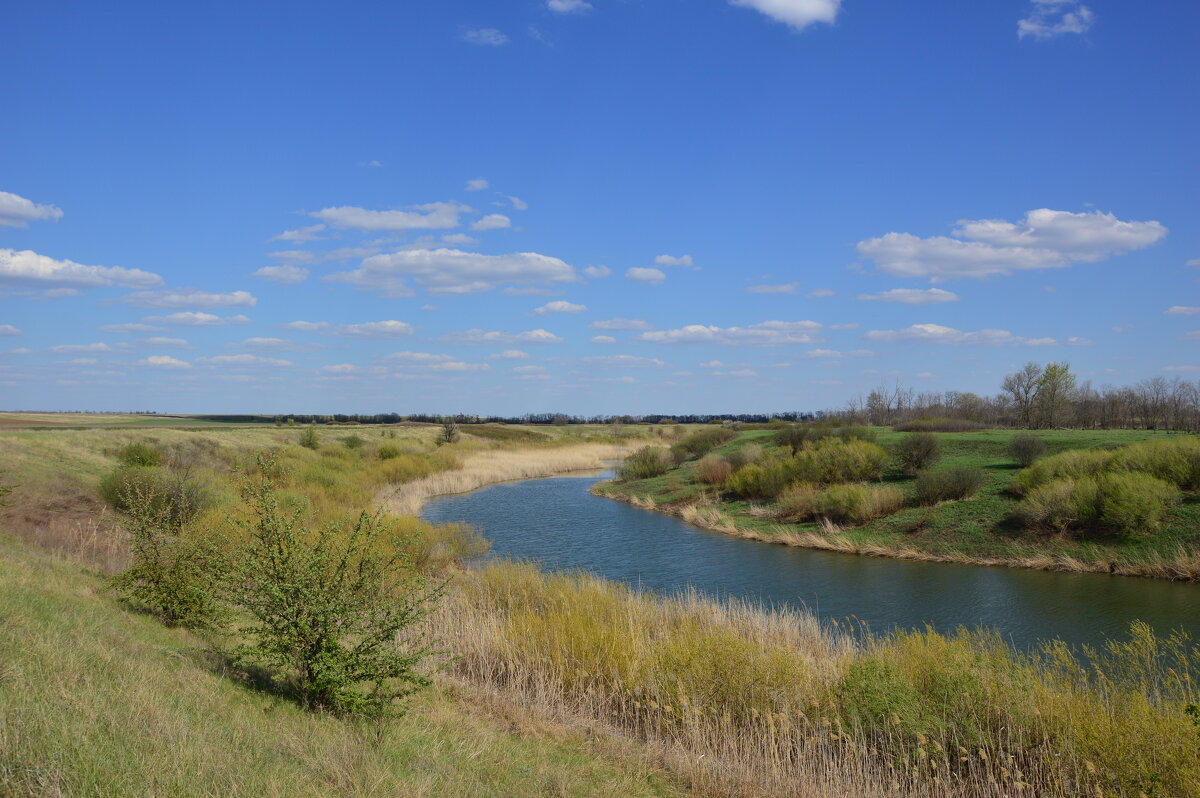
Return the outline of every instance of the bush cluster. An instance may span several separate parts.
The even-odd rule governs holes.
[[[618,479],[625,481],[645,479],[663,475],[671,469],[674,463],[668,450],[654,446],[646,446],[632,453],[615,469]]]
[[[151,444],[143,442],[134,442],[122,447],[117,454],[117,459],[125,465],[151,467],[162,464],[164,457],[162,452]]]
[[[699,430],[682,439],[671,446],[671,453],[677,463],[701,457],[720,445],[736,438],[737,434],[734,430],[722,427],[712,427]]]
[[[897,452],[898,459],[905,472],[914,475],[920,471],[929,467],[939,460],[941,455],[939,442],[933,434],[926,432],[907,433],[901,440]]]
[[[709,454],[701,458],[697,465],[696,470],[697,479],[704,484],[715,485],[722,485],[732,473],[732,468],[729,462],[725,459],[716,455]]]
[[[1045,531],[1060,532],[1079,527],[1103,527],[1125,533],[1153,531],[1180,498],[1180,490],[1170,483],[1145,473],[1114,471],[1093,476],[1065,477],[1052,480],[1030,490],[1018,506],[1017,513],[1028,526]]]
[[[861,524],[895,512],[904,506],[904,497],[900,490],[890,486],[871,486],[860,484],[841,484],[828,487],[819,497],[817,510],[820,515],[832,521]]]
[[[185,475],[173,474],[159,467],[136,465],[122,465],[101,480],[98,489],[103,499],[115,509],[128,513],[136,511],[152,514],[161,523],[178,529],[190,522],[201,512],[212,505],[211,495],[199,481]]]
[[[1184,490],[1200,489],[1200,438],[1182,438],[1173,440],[1151,440],[1110,450],[1072,450],[1038,461],[1018,474],[1012,482],[1013,491],[1023,495],[1054,480],[1095,477],[1107,473],[1126,472],[1147,474]]]
[[[941,501],[965,499],[975,494],[983,483],[984,477],[982,470],[976,467],[964,465],[955,465],[918,472],[915,489],[917,500],[923,504],[934,504]]]
[[[384,444],[378,447],[377,454],[380,460],[389,460],[397,458],[400,454],[400,450],[396,446]]]
[[[1044,454],[1046,446],[1045,442],[1041,437],[1031,434],[1021,434],[1012,438],[1008,447],[1008,453],[1020,467],[1025,468],[1031,465]]]
[[[794,457],[780,456],[765,458],[734,472],[727,483],[728,489],[736,495],[753,499],[776,499],[788,485],[797,482],[828,484],[869,481],[879,479],[887,462],[887,453],[875,444],[855,439],[845,440],[839,437],[828,437],[814,445],[808,444]]]
[[[967,432],[988,429],[988,425],[973,421],[962,419],[956,419],[937,417],[921,418],[893,425],[893,430],[899,432]]]

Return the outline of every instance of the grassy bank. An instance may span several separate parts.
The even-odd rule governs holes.
[[[1015,516],[1020,499],[1009,487],[1019,468],[1007,452],[1013,431],[983,430],[936,434],[942,454],[939,467],[963,466],[979,470],[982,484],[970,498],[927,505],[917,502],[917,479],[892,463],[884,473],[881,485],[899,490],[904,505],[895,513],[857,525],[817,520],[794,524],[781,519],[774,501],[745,501],[699,479],[698,461],[688,461],[655,478],[600,484],[596,493],[683,518],[697,525],[736,536],[773,543],[869,555],[987,565],[999,565],[1054,570],[1086,571],[1182,580],[1200,580],[1200,494],[1187,494],[1154,532],[1129,534],[1106,533],[1082,535],[1070,532],[1047,533],[1026,528]],[[1182,436],[1144,431],[1059,431],[1037,432],[1046,445],[1046,456],[1074,449],[1106,449],[1155,439],[1172,440]],[[718,455],[729,455],[750,445],[768,453],[777,449],[772,430],[747,431],[713,450]],[[871,429],[876,442],[894,457],[904,435],[886,428]]]

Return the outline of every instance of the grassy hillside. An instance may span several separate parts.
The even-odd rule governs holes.
[[[883,484],[898,488],[906,498],[904,509],[860,526],[839,528],[815,522],[787,523],[775,517],[773,503],[741,500],[697,479],[697,461],[687,462],[655,478],[598,485],[597,493],[679,515],[706,527],[736,535],[784,544],[879,555],[1053,569],[1100,571],[1167,578],[1200,579],[1200,494],[1188,494],[1154,534],[1102,535],[1045,534],[1025,529],[1013,516],[1020,498],[1008,490],[1018,468],[1006,451],[1014,432],[1005,430],[936,433],[943,454],[938,466],[966,465],[980,468],[984,478],[981,489],[971,498],[922,507],[914,499],[916,480],[893,465],[884,473]],[[1179,438],[1171,433],[1120,430],[1106,431],[1055,430],[1036,433],[1045,441],[1047,456],[1072,449],[1111,448],[1146,440]],[[773,431],[752,429],[713,451],[724,456],[750,444],[774,450]],[[904,434],[886,428],[872,428],[877,442],[893,455]]]

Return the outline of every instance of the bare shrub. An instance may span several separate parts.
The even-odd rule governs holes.
[[[1041,437],[1031,434],[1021,434],[1014,437],[1010,442],[1008,448],[1008,453],[1022,468],[1029,467],[1043,455],[1046,447],[1045,442]]]
[[[919,471],[929,467],[939,460],[941,455],[939,442],[933,434],[927,432],[907,433],[901,440],[898,449],[897,456],[906,473],[915,474]]]
[[[728,479],[732,472],[732,467],[728,461],[716,455],[706,455],[698,462],[696,471],[698,480],[704,484],[715,485],[721,485]]]

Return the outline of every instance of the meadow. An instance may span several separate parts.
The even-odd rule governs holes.
[[[1022,496],[1013,490],[1013,480],[1022,470],[1008,450],[1019,431],[990,429],[932,433],[941,455],[932,471],[968,470],[979,480],[966,498],[928,501],[919,496],[921,479],[903,469],[897,455],[903,441],[912,434],[885,427],[869,427],[865,434],[887,454],[881,471],[869,481],[878,493],[888,490],[886,511],[873,518],[835,520],[821,514],[801,520],[788,519],[783,496],[751,498],[737,495],[724,481],[715,484],[701,473],[705,459],[691,457],[656,475],[604,483],[596,487],[596,493],[675,515],[710,529],[766,542],[871,555],[986,565],[1004,565],[1052,570],[1088,571],[1183,580],[1200,580],[1200,493],[1188,490],[1154,529],[1127,532],[1111,529],[1033,529],[1020,518]],[[1150,441],[1176,442],[1195,439],[1178,433],[1131,430],[1048,430],[1032,433],[1045,444],[1043,459],[1075,450],[1106,451]],[[778,430],[752,429],[739,432],[706,453],[716,458],[734,458],[747,449],[767,458],[787,454],[776,442]]]
[[[192,431],[173,429],[8,430],[0,433],[0,474],[14,489],[0,515],[0,619],[0,793],[16,795],[374,795],[869,795],[873,796],[1200,795],[1200,650],[1186,637],[1158,638],[1141,625],[1099,651],[1073,651],[1051,640],[1033,653],[1018,653],[987,630],[861,634],[821,624],[809,614],[687,594],[656,597],[583,573],[547,574],[527,564],[502,562],[461,570],[487,544],[468,528],[434,526],[394,512],[383,517],[421,573],[449,581],[444,596],[420,629],[441,653],[421,665],[434,684],[410,698],[404,717],[362,717],[306,708],[290,694],[231,661],[221,635],[164,626],[150,608],[120,600],[108,578],[130,567],[129,520],[106,487],[120,476],[170,474],[198,487],[206,497],[180,528],[179,537],[240,552],[234,521],[246,516],[245,500],[235,487],[263,451],[271,452],[278,497],[316,521],[335,522],[391,496],[417,503],[435,488],[457,489],[574,466],[662,438],[654,429],[529,430],[542,438],[505,431],[442,441],[436,425],[377,430],[323,427],[303,446],[305,430],[272,428]]]

